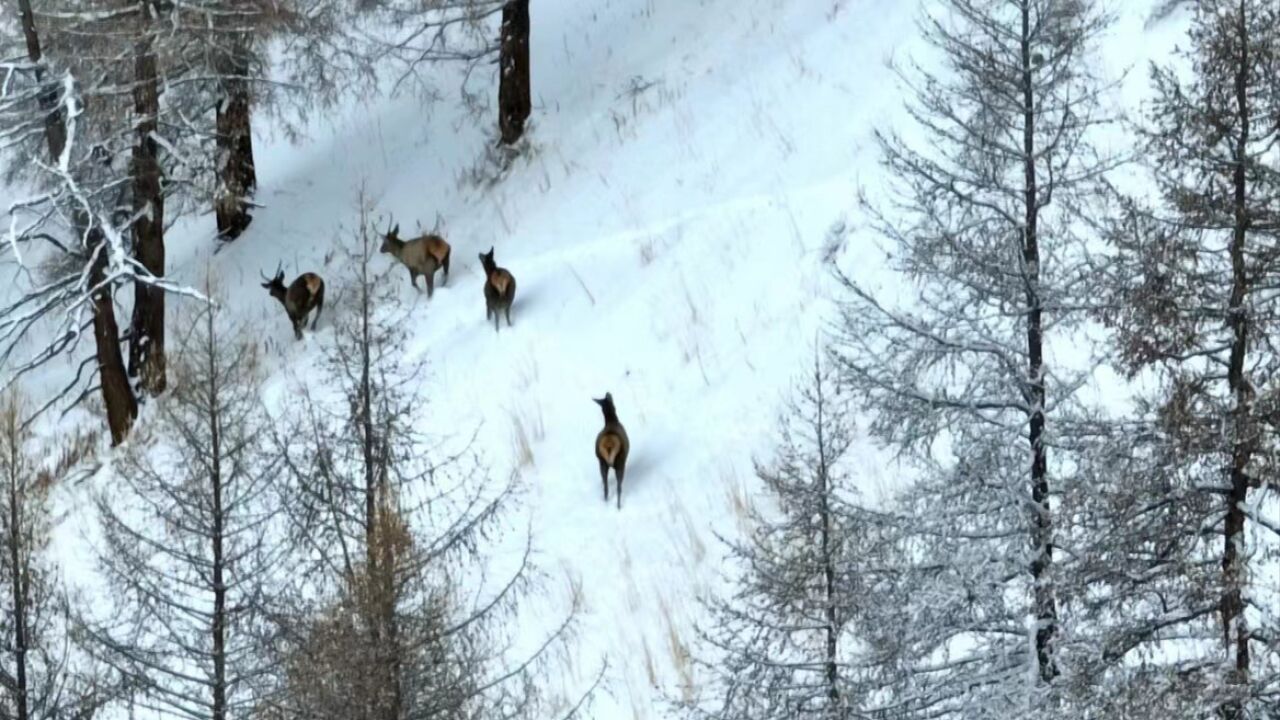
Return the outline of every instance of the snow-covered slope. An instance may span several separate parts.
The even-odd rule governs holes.
[[[259,274],[283,262],[288,275],[311,270],[330,278],[329,307],[341,305],[337,245],[349,242],[362,187],[377,214],[395,217],[405,231],[437,223],[455,249],[452,279],[429,303],[397,270],[398,302],[412,308],[409,351],[430,361],[431,433],[479,430],[479,446],[496,477],[518,470],[541,567],[580,583],[584,604],[568,691],[589,681],[605,657],[611,669],[591,716],[602,719],[659,717],[662,698],[686,692],[697,595],[719,584],[721,552],[713,533],[736,533],[737,506],[752,492],[752,458],[768,452],[776,411],[829,316],[834,289],[823,260],[835,225],[851,220],[858,185],[877,182],[878,165],[870,131],[902,122],[901,91],[885,61],[918,48],[914,3],[899,0],[541,0],[533,4],[534,115],[531,153],[491,188],[467,182],[488,137],[461,108],[400,97],[346,108],[314,123],[296,145],[267,130],[257,138],[261,209],[246,235],[214,255],[211,217],[183,221],[169,236],[171,274],[196,285],[211,267],[231,311],[271,342],[268,398],[283,392],[287,368],[305,367],[316,347],[334,339],[328,322],[297,344],[279,307],[257,286]],[[621,512],[603,501],[591,445],[602,419],[592,398],[611,390],[633,443]],[[485,320],[477,253],[492,247],[519,281],[513,329],[495,333]],[[1134,62],[1148,2],[1125,3],[1109,59]],[[854,231],[843,251],[852,267],[880,262],[869,240]],[[536,601],[561,612],[562,592]],[[522,432],[532,455],[520,458]]]

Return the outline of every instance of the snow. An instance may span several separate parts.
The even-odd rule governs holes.
[[[272,127],[255,128],[260,207],[247,233],[215,254],[211,215],[180,221],[167,236],[171,279],[200,287],[207,271],[217,276],[227,308],[268,346],[267,402],[286,399],[291,382],[307,382],[318,346],[333,342],[332,319],[343,303],[339,244],[349,243],[362,187],[383,227],[393,216],[405,237],[436,225],[454,247],[452,276],[429,303],[398,267],[389,276],[413,319],[407,353],[430,360],[428,431],[448,436],[472,433],[495,478],[516,471],[526,493],[515,524],[530,522],[539,564],[554,579],[526,611],[535,620],[564,612],[565,584],[580,585],[584,605],[563,693],[582,689],[606,659],[610,666],[590,718],[659,718],[664,700],[685,693],[698,594],[720,587],[722,550],[713,533],[738,533],[735,505],[753,490],[752,460],[770,451],[777,412],[832,314],[835,288],[823,261],[831,228],[852,215],[857,191],[880,172],[871,131],[902,123],[902,92],[887,62],[919,51],[913,3],[896,0],[541,0],[533,4],[532,68],[535,98],[530,151],[493,187],[469,183],[496,119],[487,114],[482,127],[452,101],[429,107],[408,95],[350,104],[313,121],[296,144]],[[329,298],[318,331],[295,343],[285,314],[257,283],[282,261],[288,278],[309,270],[326,277]],[[611,391],[633,444],[620,511],[603,501],[591,443],[603,420],[592,399]],[[478,254],[490,248],[518,281],[512,328],[497,333],[485,322]],[[67,572],[90,587],[81,538],[92,536],[88,489],[68,488],[62,537]],[[1147,56],[1140,40],[1149,3],[1125,3],[1107,55],[1112,73]],[[854,219],[845,240],[843,266],[874,275],[881,261],[873,240]],[[887,482],[869,457],[868,491]],[[1124,93],[1139,92],[1146,73],[1133,72]],[[522,464],[517,435],[526,434],[532,457]],[[99,421],[75,412],[62,423]],[[444,72],[439,87],[450,90],[455,76]],[[1163,40],[1174,20],[1153,27]]]

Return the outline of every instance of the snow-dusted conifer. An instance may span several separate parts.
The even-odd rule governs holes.
[[[871,576],[862,574],[878,551],[875,517],[861,506],[853,465],[855,430],[848,398],[841,397],[831,371],[817,357],[779,426],[779,443],[772,461],[757,464],[756,473],[763,486],[762,504],[750,507],[745,538],[726,542],[731,563],[737,573],[726,596],[710,600],[711,623],[700,629],[702,648],[700,664],[707,676],[697,697],[683,704],[690,716],[729,720],[856,719],[863,697],[849,661],[855,656],[855,626],[862,604],[879,601],[866,595]]]
[[[1072,598],[1070,559],[1056,551],[1071,536],[1055,509],[1055,499],[1074,490],[1071,459],[1080,412],[1076,397],[1087,369],[1071,366],[1048,351],[1082,321],[1093,289],[1089,248],[1077,231],[1076,215],[1111,163],[1090,150],[1089,133],[1099,122],[1099,83],[1091,73],[1092,50],[1108,20],[1091,0],[944,0],[921,22],[925,37],[942,60],[939,70],[913,69],[902,74],[915,100],[908,108],[922,139],[915,143],[892,133],[878,135],[893,198],[864,202],[905,286],[899,300],[848,277],[840,353],[844,379],[870,415],[871,434],[900,453],[913,476],[894,507],[899,575],[876,604],[877,708],[896,717],[1024,719],[1059,713],[1073,642],[1061,614]]]
[[[1105,315],[1118,337],[1116,360],[1124,370],[1145,380],[1134,425],[1097,458],[1098,490],[1084,514],[1109,542],[1091,556],[1091,574],[1112,601],[1096,605],[1088,626],[1097,629],[1105,663],[1098,683],[1107,713],[1169,718],[1260,718],[1275,710],[1280,688],[1280,625],[1275,610],[1276,549],[1280,546],[1280,527],[1275,514],[1280,389],[1273,338],[1280,330],[1280,156],[1280,6],[1270,0],[1205,0],[1195,5],[1186,55],[1193,72],[1187,77],[1171,66],[1152,69],[1155,94],[1143,132],[1147,162],[1164,201],[1153,211],[1134,199],[1109,230],[1116,263],[1106,283],[1111,307]]]

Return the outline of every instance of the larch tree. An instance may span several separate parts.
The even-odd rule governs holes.
[[[1073,643],[1061,620],[1062,607],[1074,598],[1070,569],[1055,550],[1072,539],[1055,510],[1055,499],[1073,491],[1077,428],[1087,419],[1077,395],[1090,369],[1055,362],[1048,349],[1088,318],[1092,257],[1075,217],[1113,163],[1090,149],[1090,133],[1099,123],[1100,82],[1091,74],[1092,50],[1110,19],[1090,0],[943,0],[922,21],[922,32],[941,62],[934,71],[916,67],[901,74],[915,101],[907,107],[921,141],[913,143],[896,134],[878,134],[890,198],[863,198],[874,228],[888,243],[888,265],[902,277],[904,293],[885,295],[842,273],[847,290],[839,348],[843,379],[871,417],[869,433],[902,456],[911,477],[893,505],[899,575],[875,606],[883,615],[873,626],[879,711],[903,717],[958,718],[1023,718],[1059,712]]]
[[[102,536],[99,563],[110,589],[109,615],[89,618],[84,627],[93,653],[131,683],[133,705],[192,719],[224,720],[245,716],[270,686],[270,657],[264,643],[270,632],[273,575],[283,552],[277,525],[279,502],[272,494],[277,460],[270,455],[254,373],[256,361],[251,346],[235,338],[211,306],[203,306],[175,356],[173,389],[158,403],[159,427],[167,430],[153,442],[134,441],[117,467],[118,480],[97,499]]]
[[[24,425],[26,414],[22,399],[15,390],[0,394],[0,720],[88,720],[113,697],[113,688],[89,665],[77,659],[75,644],[70,642],[73,608],[50,556],[52,521],[51,493],[57,483],[68,478],[86,450],[92,448],[94,436],[64,438],[51,463],[39,451],[39,446]]]
[[[275,719],[316,718],[327,720],[412,720],[531,716],[540,705],[533,679],[537,669],[565,636],[572,614],[546,631],[545,642],[530,655],[507,657],[508,626],[533,578],[527,543],[517,565],[494,583],[460,592],[460,577],[484,577],[484,540],[505,525],[505,509],[515,494],[512,482],[492,483],[465,447],[449,453],[440,440],[420,434],[425,380],[423,361],[406,360],[401,327],[407,315],[382,313],[388,285],[373,269],[377,241],[364,207],[347,264],[352,270],[347,314],[336,317],[337,338],[322,361],[325,381],[299,388],[293,405],[275,422],[277,452],[284,462],[285,505],[300,569],[290,597],[296,598],[283,623],[278,699],[263,711]]]
[[[742,540],[726,541],[731,564],[738,570],[727,594],[708,603],[712,621],[698,631],[703,645],[699,665],[707,676],[696,695],[682,704],[693,717],[774,720],[801,718],[844,720],[860,717],[862,685],[855,669],[859,604],[879,601],[867,593],[877,580],[870,569],[878,552],[877,516],[862,506],[852,468],[855,434],[852,409],[840,394],[832,373],[817,359],[780,424],[779,445],[771,462],[757,464],[756,473],[763,486],[762,505],[749,509],[749,530]]]
[[[1274,339],[1280,325],[1280,156],[1280,6],[1268,0],[1205,0],[1195,5],[1186,52],[1190,75],[1172,67],[1153,67],[1154,99],[1141,132],[1147,161],[1162,200],[1153,210],[1142,199],[1129,199],[1107,234],[1115,257],[1105,318],[1118,336],[1116,359],[1121,368],[1144,379],[1132,432],[1117,440],[1099,464],[1125,467],[1122,479],[1103,484],[1089,515],[1113,540],[1109,553],[1095,557],[1095,573],[1122,605],[1123,613],[1104,608],[1095,619],[1106,655],[1122,664],[1112,669],[1113,707],[1143,707],[1170,719],[1217,716],[1227,720],[1262,717],[1280,701],[1280,624],[1275,613],[1275,552],[1280,543],[1280,522],[1275,513],[1280,392]]]

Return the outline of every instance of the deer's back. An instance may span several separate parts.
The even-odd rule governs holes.
[[[425,248],[426,253],[432,257],[438,264],[443,263],[444,258],[450,253],[450,244],[439,235],[429,234],[419,238]]]
[[[300,275],[291,283],[287,295],[287,305],[296,310],[308,309],[314,300],[323,290],[323,280],[315,273],[308,272]]]
[[[488,275],[487,283],[496,298],[509,301],[514,294],[516,285],[515,280],[511,273],[503,268],[498,268]]]

